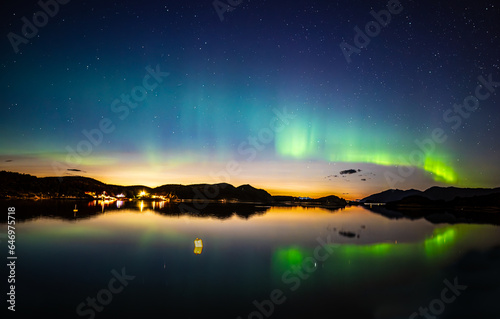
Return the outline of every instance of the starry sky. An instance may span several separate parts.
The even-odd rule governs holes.
[[[494,1],[248,1],[91,1],[44,0],[3,4],[1,54],[0,169],[42,176],[83,175],[109,183],[150,185],[228,182],[236,186],[247,183],[276,195],[286,194],[316,197],[333,194],[354,200],[390,188],[423,190],[431,186],[500,187],[500,95],[500,6]]]

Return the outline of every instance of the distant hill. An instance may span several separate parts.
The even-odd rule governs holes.
[[[298,200],[298,197],[290,196],[279,195],[277,196],[273,196],[273,200],[277,202],[292,202]]]
[[[215,200],[226,199],[233,199],[243,201],[257,201],[268,202],[272,201],[272,196],[265,190],[255,188],[250,185],[243,185],[236,187],[226,183],[221,183],[217,184],[198,184],[188,185],[168,184],[152,189],[152,192],[160,195],[173,194],[180,199],[211,199]]]
[[[468,197],[469,198],[460,197],[456,198],[450,202],[453,206],[458,207],[470,206],[481,207],[500,207],[500,193],[495,193],[487,195]]]
[[[445,206],[446,202],[443,200],[432,200],[426,197],[419,195],[411,195],[400,200],[388,202],[385,207],[391,207],[395,206],[400,207],[425,206],[427,206],[440,207]]]
[[[119,192],[125,188],[114,185],[107,185],[101,182],[91,178],[76,176],[71,176],[63,178],[51,177],[38,178],[32,175],[1,171],[0,174],[0,197],[21,197],[26,196],[30,197],[35,196],[56,196],[81,197],[85,197],[85,191],[93,191],[101,193],[104,191],[113,192]]]
[[[56,197],[58,198],[63,197],[86,198],[85,192],[94,192],[98,194],[105,192],[110,195],[125,194],[128,198],[133,198],[142,191],[162,195],[170,194],[180,199],[205,199],[216,200],[223,199],[245,201],[271,202],[273,200],[271,195],[267,191],[255,188],[250,185],[242,185],[238,187],[225,183],[215,184],[201,184],[185,185],[169,184],[153,188],[141,185],[125,186],[106,184],[94,179],[80,176],[70,176],[62,178],[56,177],[48,177],[38,178],[32,175],[1,171],[0,174],[0,197],[4,198],[15,197]]]
[[[439,201],[439,200],[447,202],[451,201],[458,197],[463,198],[478,196],[483,196],[493,194],[500,194],[500,188],[468,188],[446,187],[436,187],[427,188],[424,192],[412,189],[407,191],[390,189],[383,192],[371,195],[361,200],[362,202],[371,203],[385,203],[401,201],[411,196],[419,196],[434,201]],[[423,201],[415,198],[412,200]]]
[[[290,203],[300,205],[316,205],[335,206],[339,206],[339,207],[347,205],[347,201],[334,195],[330,195],[328,196],[315,199],[309,198],[305,198],[290,196],[273,196],[273,201],[276,203]]]
[[[406,190],[393,189],[389,189],[380,193],[374,194],[367,197],[361,200],[361,202],[372,203],[385,203],[400,200],[404,198],[409,196],[421,194],[422,192],[414,189]]]
[[[458,197],[466,198],[467,197],[481,196],[493,194],[500,193],[500,188],[473,188],[441,187],[432,187],[423,192],[423,196],[432,200],[440,200],[449,201],[453,200]]]
[[[329,195],[331,196],[322,197],[316,200],[315,200],[327,205],[334,205],[343,206],[347,205],[347,203],[345,199],[339,197],[334,195]]]
[[[317,199],[303,198],[288,196],[272,196],[266,191],[247,184],[236,187],[228,183],[183,185],[177,184],[167,184],[153,188],[141,185],[125,186],[107,184],[91,178],[79,176],[53,177],[46,177],[40,178],[31,175],[12,172],[0,171],[0,198],[78,198],[83,199],[92,197],[84,193],[93,192],[100,195],[105,191],[108,195],[115,196],[122,193],[129,198],[136,198],[139,193],[143,191],[149,194],[162,195],[169,195],[169,197],[184,200],[224,200],[235,200],[241,202],[254,202],[284,204],[291,201],[295,204],[335,206],[346,206],[347,202],[342,198],[332,195]]]

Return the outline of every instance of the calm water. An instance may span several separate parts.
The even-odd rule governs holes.
[[[389,219],[360,207],[353,207],[335,211],[318,208],[248,207],[225,205],[212,205],[203,215],[179,214],[176,206],[149,202],[130,202],[101,206],[83,202],[29,201],[2,202],[2,208],[16,206],[16,229],[16,318],[52,317],[73,318],[188,318],[318,318],[408,318],[421,307],[427,308],[431,305],[441,318],[500,318],[497,305],[500,294],[500,236],[498,225],[433,224],[425,220]],[[445,295],[449,303],[441,302],[442,291],[447,287],[445,280],[468,286],[456,296],[448,290]],[[203,240],[202,254],[194,254],[194,241],[197,237]],[[93,297],[101,311],[90,310]],[[3,236],[0,249],[5,253],[7,243]],[[117,279],[123,270],[128,277]],[[76,202],[79,212],[72,212]],[[6,228],[4,219],[2,229],[3,234]]]

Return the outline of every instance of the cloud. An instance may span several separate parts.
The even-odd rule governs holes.
[[[361,169],[346,169],[348,170],[343,170],[339,172],[339,175],[329,175],[323,178],[330,180],[331,182],[332,178],[336,178],[341,177],[344,181],[349,182],[350,180],[346,178],[349,177],[345,175],[359,174],[358,175],[359,177],[363,177],[359,180],[362,181],[366,181],[372,178],[369,176],[375,176],[377,175],[371,172],[364,172],[363,173]]]
[[[74,172],[81,172],[85,173],[87,172],[79,169],[67,169],[67,171]]]
[[[359,169],[347,169],[349,170],[344,170],[339,172],[339,174],[344,175],[348,174],[352,174],[362,171]]]

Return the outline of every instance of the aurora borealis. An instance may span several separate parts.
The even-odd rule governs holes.
[[[356,29],[365,30],[365,25],[375,19],[371,11],[387,10],[388,2],[312,1],[242,1],[221,16],[211,1],[119,1],[42,1],[6,4],[2,12],[1,117],[0,169],[42,176],[83,175],[108,183],[149,185],[229,182],[235,185],[248,184],[268,190],[273,195],[289,194],[315,197],[334,194],[350,199],[360,198],[389,188],[424,189],[434,185],[469,187],[496,187],[500,185],[499,151],[500,25],[498,4],[487,0],[438,3],[431,1],[400,1],[399,10],[360,53],[351,54],[349,64],[339,44],[356,45]],[[22,25],[39,18],[47,3],[53,5],[46,24],[37,21],[36,32]],[[15,47],[11,44],[12,34],[27,37]],[[341,175],[340,170],[356,169],[356,174]]]

